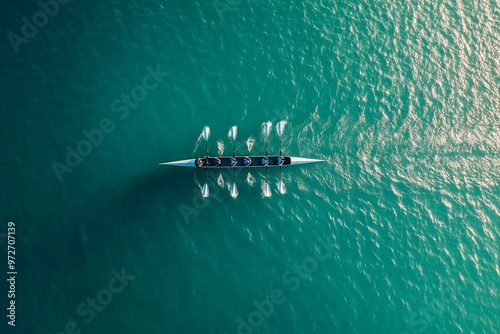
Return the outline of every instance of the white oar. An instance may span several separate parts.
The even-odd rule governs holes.
[[[210,128],[207,126],[206,125],[203,129],[203,137],[206,142],[206,157],[208,157],[208,140],[210,136]]]
[[[272,129],[272,123],[269,121],[263,124],[263,133],[265,138],[266,144],[266,158],[268,162],[268,139]],[[268,181],[268,170],[266,165],[266,177],[265,184],[263,188],[263,193],[264,197],[270,197],[271,195],[271,190]]]
[[[268,155],[268,140],[270,133],[272,129],[272,123],[268,121],[269,122],[264,123],[263,126],[263,132],[266,142],[266,158]]]
[[[277,123],[276,128],[278,135],[280,138],[280,157],[282,154],[282,134],[283,134],[286,123],[286,121],[279,121],[281,122]]]
[[[237,126],[232,126],[229,133],[231,137],[233,140],[233,157],[235,157],[235,142],[237,135]]]
[[[232,184],[230,188],[230,195],[234,198],[236,198],[238,196],[238,192],[237,187],[235,183],[235,168],[233,168],[233,180]],[[233,126],[230,130],[230,134],[233,140],[233,158],[235,158],[235,142],[237,134],[237,126]]]
[[[230,193],[231,197],[236,198],[238,195],[239,194],[235,183],[234,184],[234,180],[233,183],[230,188]]]
[[[272,194],[270,185],[266,182],[265,183],[262,188],[263,196],[266,197],[271,197]]]
[[[280,138],[280,157],[282,157],[282,137],[286,123],[286,121],[283,121],[283,120],[278,123],[277,123],[276,127],[277,133]],[[287,191],[286,190],[282,177],[282,166],[280,166],[280,179],[278,185],[278,189],[281,194],[283,194]]]
[[[202,191],[202,196],[205,198],[209,197],[209,188],[207,183],[206,182],[203,186]]]
[[[203,137],[206,143],[206,154],[205,158],[206,174],[206,178],[205,183],[202,189],[202,196],[205,197],[209,197],[209,188],[207,183],[208,175],[208,140],[210,136],[210,128],[207,126],[206,125],[203,129]]]

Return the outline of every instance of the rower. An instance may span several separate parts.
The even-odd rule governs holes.
[[[198,158],[197,161],[197,166],[199,167],[203,167],[204,162],[202,158]]]
[[[235,167],[237,163],[237,161],[235,157],[231,157],[230,162],[231,167]]]
[[[244,157],[243,161],[246,167],[247,166],[251,165],[252,162],[250,158],[247,156],[248,157]]]
[[[265,167],[267,167],[269,162],[269,160],[267,156],[265,157],[263,157],[261,161],[261,164]]]
[[[282,166],[284,162],[284,158],[283,156],[279,156],[277,160],[278,162],[278,166]]]
[[[220,165],[221,164],[221,160],[217,157],[214,158],[216,163],[215,164],[216,167]]]

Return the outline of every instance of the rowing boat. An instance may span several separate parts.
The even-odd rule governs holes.
[[[266,156],[237,156],[233,157],[213,157],[193,159],[188,159],[176,161],[160,163],[160,165],[176,166],[181,167],[195,167],[216,169],[229,168],[241,168],[276,167],[298,165],[320,162],[326,161],[324,160],[299,157],[279,156],[268,156],[268,165],[265,164]],[[251,163],[246,162],[245,159],[250,159]],[[281,157],[283,163],[278,162]],[[236,161],[235,165],[232,159]],[[206,163],[208,159],[208,164]]]
[[[262,189],[264,197],[270,197],[272,192],[268,180],[267,168],[272,167],[280,167],[280,180],[278,184],[278,191],[282,194],[286,193],[286,189],[282,178],[281,167],[287,166],[307,164],[326,161],[325,160],[297,157],[283,156],[281,147],[282,145],[282,135],[287,121],[280,121],[276,126],[276,130],[280,140],[280,155],[268,155],[268,141],[272,126],[272,122],[267,122],[263,124],[263,132],[266,143],[266,154],[258,156],[236,156],[235,151],[235,142],[237,134],[237,126],[230,127],[229,135],[233,142],[233,156],[210,157],[208,154],[208,140],[210,136],[210,128],[205,126],[202,133],[206,145],[205,156],[203,157],[160,163],[162,165],[184,167],[194,167],[207,170],[205,184],[201,187],[202,197],[209,197],[208,174],[208,169],[233,169],[233,181],[230,188],[230,195],[234,198],[238,197],[238,193],[235,181],[235,174],[234,170],[238,168],[266,168],[266,178],[265,183]]]

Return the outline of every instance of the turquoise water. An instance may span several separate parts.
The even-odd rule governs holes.
[[[2,17],[1,123],[0,233],[7,233],[7,221],[16,223],[16,327],[8,326],[2,313],[2,333],[127,333],[496,333],[499,321],[500,153],[500,64],[500,9],[495,1],[276,1],[264,3],[246,0],[215,3],[173,0],[134,2],[68,2],[31,38],[14,48],[7,33],[22,34],[23,16],[30,20],[41,9],[36,1],[6,5]],[[278,194],[279,171],[268,171],[273,196],[264,199],[261,193],[265,170],[235,175],[239,196],[233,199],[227,190],[233,175],[208,174],[211,196],[205,202],[198,193],[206,178],[204,171],[157,166],[159,162],[195,157],[206,153],[200,134],[204,125],[211,126],[210,154],[217,154],[219,140],[229,155],[233,147],[226,134],[232,125],[239,125],[237,153],[246,154],[248,138],[256,140],[251,153],[263,153],[265,148],[260,129],[263,122],[284,120],[288,120],[282,146],[288,155],[326,159],[326,163],[283,170],[286,194]],[[274,130],[268,148],[277,154],[279,141]],[[2,310],[7,307],[5,278],[1,281]],[[83,158],[67,157],[71,150],[83,152]],[[6,235],[0,235],[3,250]]]

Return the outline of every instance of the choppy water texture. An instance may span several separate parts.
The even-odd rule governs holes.
[[[17,327],[7,327],[4,314],[1,326],[9,333],[57,333],[73,320],[83,333],[238,333],[305,333],[497,333],[499,320],[500,108],[500,11],[498,1],[421,0],[399,1],[239,1],[225,2],[154,1],[68,2],[15,53],[6,34],[21,34],[23,16],[31,20],[40,8],[36,1],[6,5],[2,13],[2,62],[0,212],[3,234],[10,219],[17,225]],[[265,171],[236,174],[239,197],[232,199],[228,191],[233,175],[208,175],[212,197],[205,203],[197,195],[206,175],[201,171],[158,167],[157,163],[205,154],[204,142],[199,136],[204,125],[211,125],[210,153],[233,151],[226,134],[232,125],[239,125],[236,151],[244,154],[252,143],[252,153],[264,153],[260,124],[288,120],[282,146],[288,155],[323,158],[327,163],[284,170],[285,195],[278,194],[279,171],[268,171],[272,197],[264,199],[260,193]],[[88,154],[58,181],[53,162],[64,163],[71,148]],[[271,134],[270,152],[278,152],[279,141],[275,131]],[[93,135],[94,145],[85,146],[84,130]],[[132,279],[113,280],[123,269]],[[86,298],[98,298],[95,311]],[[136,96],[126,104],[123,94]],[[91,129],[107,130],[101,137]],[[0,300],[5,301],[4,279]]]

